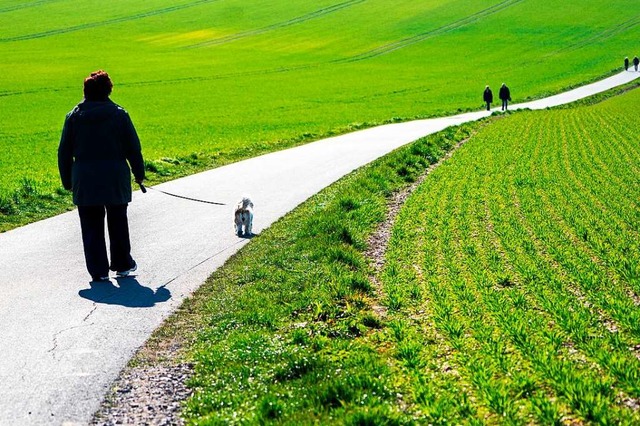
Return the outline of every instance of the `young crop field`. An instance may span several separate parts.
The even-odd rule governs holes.
[[[628,110],[640,101],[640,91],[635,90],[595,105],[536,112],[524,112],[448,130],[413,143],[344,178],[265,231],[215,274],[150,341],[149,355],[178,339],[184,343],[184,354],[178,361],[196,365],[190,385],[195,391],[182,412],[192,424],[253,423],[310,424],[318,423],[368,424],[639,424],[640,415],[640,145],[636,136],[640,118]],[[469,141],[426,177],[398,212],[381,272],[376,273],[366,253],[373,232],[384,219],[390,195],[412,182],[463,138]],[[140,357],[137,362],[158,362]]]
[[[395,227],[382,279],[393,328],[403,330],[391,340],[398,363],[406,375],[414,404],[429,418],[461,420],[470,416],[519,423],[555,424],[568,418],[602,424],[639,422],[640,376],[640,147],[637,136],[638,116],[628,111],[640,98],[638,90],[589,108],[518,114],[489,126],[425,181],[403,208]]]
[[[141,137],[151,180],[156,182],[339,132],[385,122],[480,108],[483,85],[509,82],[515,100],[537,97],[594,79],[621,67],[622,58],[639,52],[630,52],[640,20],[634,0],[569,0],[558,3],[527,0],[430,0],[426,1],[342,0],[287,1],[279,0],[183,0],[111,1],[98,6],[91,0],[51,0],[20,2],[0,0],[0,55],[2,59],[0,97],[0,231],[68,208],[69,202],[57,179],[56,151],[64,115],[82,98],[82,78],[95,69],[106,69],[116,82],[112,99],[128,108]]]

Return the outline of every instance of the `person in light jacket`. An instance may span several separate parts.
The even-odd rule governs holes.
[[[131,249],[127,213],[128,203],[132,200],[131,170],[137,183],[141,184],[145,178],[144,165],[139,138],[127,111],[109,99],[113,85],[108,74],[101,70],[92,73],[84,81],[84,99],[66,115],[58,151],[58,163],[60,176],[64,188],[73,192],[73,203],[78,206],[87,271],[95,282],[109,280],[109,270],[116,271],[118,276],[126,276],[137,269],[137,265],[130,253]],[[105,238],[105,212],[110,242],[110,263],[107,254]]]
[[[493,95],[491,90],[488,84],[485,88],[483,95],[483,100],[486,104],[487,108],[487,111],[490,111],[490,107],[492,102],[493,102]]]
[[[511,101],[510,90],[506,85],[505,83],[502,83],[499,93],[499,98],[501,99],[502,103],[502,111],[507,110],[508,106],[508,102]]]

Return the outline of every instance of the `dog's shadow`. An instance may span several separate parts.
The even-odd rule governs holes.
[[[242,233],[244,234],[235,234],[239,237],[237,238],[248,239],[252,239],[260,234],[253,234],[255,233],[248,234]]]
[[[79,291],[79,296],[97,303],[116,305],[135,308],[140,308],[153,307],[157,303],[165,302],[171,298],[171,293],[166,287],[160,287],[155,290],[142,285],[133,277],[122,277],[116,278],[117,286],[111,281],[91,281],[89,289],[84,289]]]

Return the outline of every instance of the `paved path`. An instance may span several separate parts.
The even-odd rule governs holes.
[[[353,170],[407,143],[450,126],[488,116],[486,110],[449,117],[386,125],[328,139],[251,159],[160,185],[160,189],[188,196],[219,201],[229,204],[223,207],[185,201],[152,191],[145,194],[136,191],[130,208],[133,254],[140,266],[138,277],[90,285],[84,264],[77,212],[71,212],[8,232],[0,235],[0,384],[0,425],[29,424],[86,424],[99,406],[109,386],[135,351],[164,319],[217,268],[249,241],[235,236],[232,229],[232,206],[244,192],[251,194],[255,204],[254,232],[258,233],[311,196]],[[566,103],[639,78],[640,73],[624,72],[600,82],[543,100],[512,106],[539,109]]]

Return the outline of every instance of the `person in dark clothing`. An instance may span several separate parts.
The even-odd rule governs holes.
[[[633,64],[634,64],[635,71],[638,71],[638,67],[640,63],[640,60],[636,55],[633,60]]]
[[[628,57],[625,57],[624,60],[624,65],[625,71],[627,71],[629,66],[629,61]]]
[[[131,250],[127,214],[127,207],[132,198],[131,171],[137,183],[141,184],[145,178],[144,165],[139,138],[128,113],[109,99],[113,85],[108,74],[102,70],[91,73],[84,81],[84,99],[66,115],[58,151],[58,166],[63,188],[73,191],[73,203],[78,206],[87,271],[95,282],[109,280],[109,269],[116,271],[118,276],[127,276],[138,267],[130,254]],[[104,228],[105,212],[110,242],[110,264],[107,254]]]
[[[499,98],[501,99],[502,103],[502,111],[507,110],[508,106],[508,101],[511,101],[510,92],[509,88],[507,87],[505,83],[502,83],[502,85],[499,92]]]
[[[483,100],[486,104],[487,108],[487,111],[490,111],[490,106],[493,101],[493,95],[491,90],[488,84],[485,88],[483,95]]]

